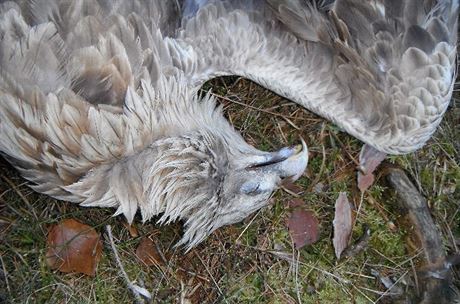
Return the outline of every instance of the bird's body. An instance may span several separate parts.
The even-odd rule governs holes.
[[[185,219],[187,228],[183,241],[192,247],[220,226],[238,221],[266,204],[268,197],[284,178],[298,178],[307,164],[307,148],[286,148],[274,153],[259,151],[247,144],[225,119],[211,97],[197,98],[196,92],[205,81],[218,75],[242,75],[331,120],[351,134],[383,152],[399,154],[412,151],[422,146],[434,131],[447,107],[452,90],[454,75],[458,1],[423,1],[423,9],[412,11],[415,1],[370,1],[363,4],[350,0],[327,1],[323,7],[296,1],[199,1],[194,5],[165,1],[42,0],[0,3],[0,150],[37,191],[87,206],[114,207],[131,221],[139,208],[145,221],[162,212],[161,222]],[[363,18],[351,17],[342,7],[348,5]],[[183,19],[180,12],[188,7]]]

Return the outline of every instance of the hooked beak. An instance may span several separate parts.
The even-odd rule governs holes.
[[[276,152],[273,152],[268,155],[265,161],[250,166],[249,169],[256,169],[268,170],[277,172],[280,178],[283,179],[289,178],[293,181],[297,180],[301,176],[305,170],[308,163],[308,149],[305,142],[301,137],[301,144],[297,145],[293,147],[286,147]]]

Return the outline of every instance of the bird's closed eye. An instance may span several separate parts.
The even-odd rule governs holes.
[[[261,193],[262,191],[262,190],[259,183],[257,182],[250,181],[243,184],[240,190],[241,190],[241,193],[249,195],[256,195]]]

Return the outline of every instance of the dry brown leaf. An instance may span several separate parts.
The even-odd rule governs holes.
[[[348,200],[345,192],[341,192],[335,204],[335,214],[333,222],[334,230],[333,245],[335,250],[335,254],[338,260],[339,259],[343,251],[347,248],[350,237],[352,230],[352,213],[350,204]]]
[[[148,266],[157,265],[161,265],[163,264],[163,260],[154,242],[150,238],[146,237],[144,237],[141,241],[136,250],[136,255],[142,262]]]
[[[135,238],[139,236],[139,234],[137,228],[133,225],[135,224],[130,224],[125,221],[122,222],[123,225],[128,231],[131,237]]]
[[[293,199],[288,202],[288,206],[291,208],[295,208],[304,206],[305,204],[305,203],[302,199],[296,198]]]
[[[102,242],[99,235],[94,228],[79,222],[73,219],[66,219],[57,224],[52,226],[47,238],[48,250],[46,254],[46,262],[49,267],[66,273],[71,272],[82,273],[87,275],[94,276],[102,251]]]
[[[375,178],[373,173],[363,174],[359,171],[358,170],[358,175],[357,179],[358,183],[358,188],[359,188],[361,192],[365,192],[374,182]]]
[[[359,156],[360,170],[358,173],[358,187],[362,193],[365,191],[373,184],[375,178],[373,173],[380,163],[386,158],[386,154],[377,150],[369,145],[365,144],[362,148]]]
[[[290,215],[287,221],[287,226],[289,230],[290,235],[294,243],[296,249],[300,249],[306,245],[312,244],[318,240],[318,221],[313,213],[313,212],[304,210],[300,208],[296,208]],[[297,199],[294,206],[301,206],[298,199]]]
[[[294,183],[288,179],[286,179],[282,184],[282,188],[287,192],[293,195],[295,195],[297,196],[303,193],[304,191],[304,189],[300,186]]]
[[[379,151],[372,147],[366,144],[362,147],[359,157],[360,167],[362,171],[366,174],[373,173],[380,163],[386,158],[387,154]]]

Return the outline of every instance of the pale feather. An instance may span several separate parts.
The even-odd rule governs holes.
[[[229,159],[218,155],[232,156],[242,152],[261,153],[247,145],[228,123],[209,95],[201,99],[195,95],[204,82],[218,75],[242,75],[330,120],[346,131],[381,151],[397,154],[416,150],[424,144],[435,130],[449,102],[455,74],[456,36],[458,1],[424,1],[423,10],[416,6],[415,0],[383,1],[328,0],[309,3],[295,0],[270,2],[270,6],[263,1],[207,1],[182,20],[175,1],[34,0],[0,3],[0,150],[37,191],[87,206],[114,207],[131,222],[139,208],[144,221],[163,212],[159,222],[166,223],[179,219],[185,219],[186,229],[182,243],[193,247],[221,224],[217,219],[226,212],[214,183],[220,183]],[[230,220],[239,219],[260,207],[256,205],[235,213]],[[208,136],[215,131],[224,141],[216,143]]]
[[[271,20],[266,6],[258,2],[256,10],[243,4],[212,3],[199,10],[194,18],[189,19],[179,38],[191,44],[197,63],[192,67],[183,67],[197,87],[210,78],[220,75],[235,74],[249,78],[285,97],[293,100],[314,112],[329,119],[349,133],[381,151],[393,154],[408,153],[421,147],[431,136],[436,129],[450,101],[455,77],[458,4],[457,0],[424,1],[424,9],[414,9],[422,4],[415,0],[397,1],[361,1],[347,0],[327,1],[323,6],[299,0],[269,1],[276,16],[284,26]]]

